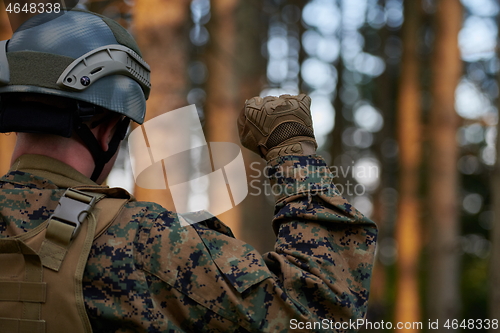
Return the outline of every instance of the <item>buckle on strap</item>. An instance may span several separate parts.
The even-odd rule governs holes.
[[[83,192],[73,189],[67,189],[59,201],[57,207],[49,219],[49,224],[53,221],[57,221],[68,225],[74,227],[71,238],[75,237],[79,230],[81,225],[96,203],[96,198]]]

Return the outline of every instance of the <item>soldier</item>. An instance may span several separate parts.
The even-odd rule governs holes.
[[[40,14],[26,22],[1,49],[0,56],[0,132],[17,132],[17,140],[10,171],[0,179],[0,251],[4,260],[0,265],[0,326],[4,332],[287,332],[296,328],[305,331],[356,331],[352,326],[333,325],[363,318],[366,311],[376,237],[376,225],[343,199],[332,183],[332,175],[321,157],[317,156],[310,112],[310,98],[304,95],[256,98],[247,101],[238,122],[242,144],[267,160],[269,177],[277,193],[275,214],[272,224],[277,237],[274,251],[261,255],[250,246],[234,238],[229,228],[215,218],[190,225],[181,225],[176,214],[154,203],[136,201],[126,191],[98,185],[107,177],[130,120],[143,123],[149,88],[149,69],[132,37],[114,21],[85,11],[73,10],[54,18]],[[13,258],[13,254],[23,255],[25,262]]]

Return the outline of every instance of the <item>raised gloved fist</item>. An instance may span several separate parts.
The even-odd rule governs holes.
[[[283,95],[278,97],[270,96],[264,98],[256,97],[250,99],[245,102],[245,106],[238,119],[238,127],[240,139],[243,146],[258,154],[268,160],[285,155],[305,155],[314,154],[317,146],[314,136],[310,107],[311,101],[310,97],[304,94],[297,95],[299,96]]]

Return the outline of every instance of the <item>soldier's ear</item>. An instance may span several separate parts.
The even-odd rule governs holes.
[[[93,130],[94,134],[100,145],[103,151],[107,151],[109,147],[109,143],[110,143],[116,130],[117,126],[119,122],[123,117],[118,115],[113,117],[108,121],[102,123],[97,126]]]

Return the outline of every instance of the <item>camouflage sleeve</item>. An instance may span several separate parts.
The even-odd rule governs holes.
[[[304,328],[296,331],[313,332],[319,331],[352,332],[356,329],[331,329],[335,323],[359,319],[365,315],[376,237],[376,226],[342,198],[332,184],[332,176],[321,157],[285,156],[272,161],[267,170],[277,196],[276,214],[273,223],[278,235],[274,251],[262,256],[249,245],[234,238],[224,232],[217,219],[184,227],[172,213],[161,214],[141,242],[144,246],[139,255],[142,269],[148,274],[148,284],[155,304],[161,305],[162,311],[172,324],[185,331],[212,332],[289,332],[296,328]]]
[[[268,172],[277,201],[273,226],[278,236],[274,251],[265,255],[267,266],[278,268],[272,270],[278,280],[285,286],[284,293],[293,300],[302,313],[301,320],[305,322],[327,320],[328,324],[335,322],[351,322],[364,317],[366,313],[370,282],[376,242],[377,230],[376,224],[364,216],[342,197],[333,184],[333,175],[321,157],[293,156],[283,156],[270,162]]]

